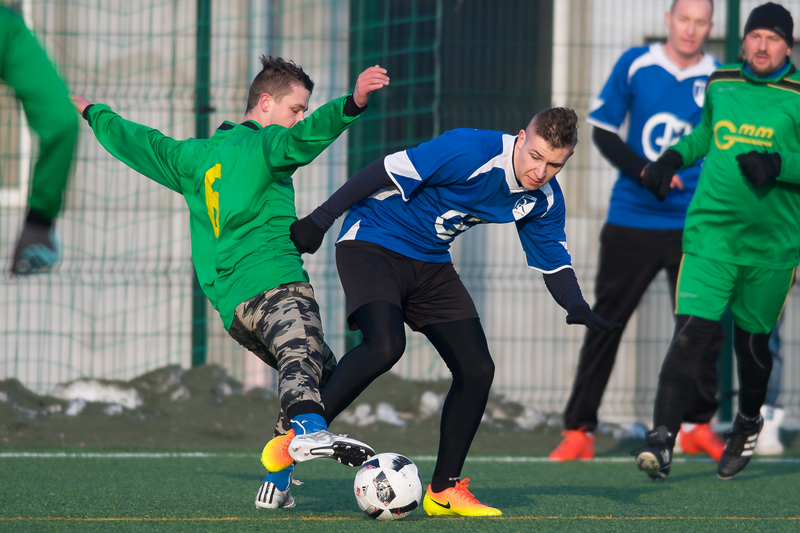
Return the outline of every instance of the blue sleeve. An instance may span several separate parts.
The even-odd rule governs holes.
[[[628,78],[628,72],[634,59],[643,53],[638,49],[631,49],[619,59],[598,98],[592,106],[587,122],[595,126],[616,133],[624,121],[631,104],[632,93]]]
[[[552,196],[552,205],[543,215],[533,214],[516,222],[517,229],[522,246],[525,253],[528,266],[546,274],[555,272],[564,268],[571,268],[571,257],[567,249],[566,236],[564,228],[566,211],[563,196],[560,189],[555,191]]]
[[[467,178],[483,163],[487,161],[487,144],[496,144],[491,141],[500,138],[480,130],[459,129],[445,132],[440,136],[413,148],[389,155],[384,160],[385,169],[400,191],[404,200],[407,201],[415,190],[424,183],[431,186],[454,184]],[[500,141],[500,151],[502,151],[502,141]]]

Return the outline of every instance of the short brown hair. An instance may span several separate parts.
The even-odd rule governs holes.
[[[567,148],[574,148],[578,142],[578,117],[574,110],[562,107],[555,107],[540,112],[535,115],[528,126],[528,133],[534,133],[541,137],[554,149]]]
[[[258,105],[261,94],[267,93],[276,101],[281,99],[291,91],[294,85],[300,85],[306,88],[310,94],[313,90],[314,83],[301,67],[293,62],[279,57],[274,57],[261,55],[262,70],[257,74],[252,83],[249,90],[246,113]]]
[[[674,12],[675,7],[679,0],[673,0],[670,10],[670,13]],[[712,14],[713,16],[714,8],[714,4],[713,0],[707,0],[710,4],[711,6]]]

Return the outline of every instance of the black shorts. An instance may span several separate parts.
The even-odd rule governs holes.
[[[435,263],[415,260],[373,243],[362,241],[344,241],[336,245],[336,260],[338,272],[346,298],[346,308],[350,330],[358,329],[352,318],[353,313],[364,305],[377,302],[388,302],[402,309],[405,322],[415,331],[429,325],[475,318],[479,317],[471,297],[463,284],[452,263]]]

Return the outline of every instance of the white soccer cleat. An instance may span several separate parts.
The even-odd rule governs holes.
[[[266,480],[259,489],[255,503],[256,508],[273,509],[283,508],[285,509],[294,508],[296,504],[290,493],[291,486],[284,491],[277,490],[275,484]]]
[[[784,447],[779,438],[779,429],[785,414],[784,409],[767,405],[761,407],[761,414],[764,420],[764,423],[756,445],[754,451],[756,455],[781,455],[784,451]]]
[[[295,435],[290,444],[288,450],[290,457],[298,463],[318,458],[330,458],[346,465],[355,467],[360,466],[371,457],[375,455],[375,451],[369,446],[357,440],[350,438],[345,435],[337,435],[325,430],[301,435]]]

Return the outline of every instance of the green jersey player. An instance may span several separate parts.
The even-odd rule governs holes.
[[[183,195],[189,208],[193,260],[202,289],[219,312],[231,336],[278,371],[281,414],[274,434],[287,437],[269,442],[290,448],[291,460],[300,461],[329,456],[356,467],[375,452],[363,443],[327,432],[319,390],[335,365],[335,359],[324,341],[319,311],[300,256],[289,237],[289,225],[296,220],[292,175],[299,166],[307,165],[354,122],[366,106],[370,94],[388,83],[385,69],[375,66],[361,73],[352,94],[326,103],[305,119],[313,82],[299,66],[282,58],[262,58],[263,68],[251,86],[243,123],[224,122],[210,139],[174,140],[151,128],[125,120],[104,105],[92,105],[84,97],[74,97],[75,105],[93,129],[98,140],[112,155],[151,179]],[[265,508],[294,507],[290,491],[292,463],[276,464],[267,446],[261,458],[270,473],[258,493],[256,505]]]
[[[0,8],[0,78],[13,89],[23,108],[30,126],[40,139],[40,155],[35,167],[31,182],[28,212],[14,253],[11,271],[18,275],[48,271],[59,259],[59,247],[54,229],[54,220],[61,209],[78,133],[78,119],[70,104],[66,87],[40,45],[20,17],[5,8]]]
[[[637,465],[652,477],[663,479],[669,471],[674,439],[686,407],[693,399],[703,351],[712,340],[715,325],[728,305],[735,319],[734,340],[740,377],[739,410],[718,466],[718,477],[729,480],[749,463],[763,422],[759,413],[765,397],[773,359],[767,345],[794,279],[800,247],[800,75],[788,59],[791,51],[793,23],[790,13],[781,6],[770,2],[754,9],[746,22],[743,48],[745,62],[722,66],[709,77],[701,125],[643,171],[643,183],[656,193],[666,192],[675,170],[706,157],[697,189],[688,209],[683,242],[684,255],[678,280],[676,306],[678,325],[660,375],[654,415],[654,430],[648,434],[648,445],[637,453]]]

